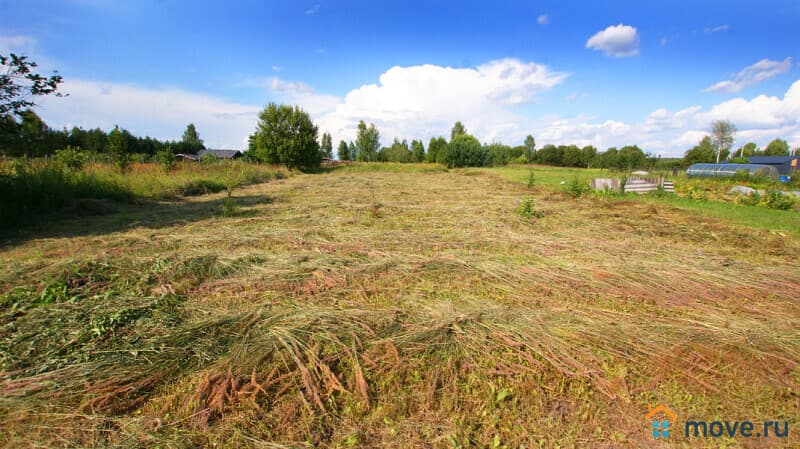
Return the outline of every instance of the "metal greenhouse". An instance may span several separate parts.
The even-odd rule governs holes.
[[[747,171],[750,176],[767,176],[774,178],[778,178],[778,172],[776,168],[768,165],[754,164],[742,164],[726,163],[722,164],[706,163],[699,163],[689,166],[686,172],[687,176],[694,177],[730,177],[741,171]]]

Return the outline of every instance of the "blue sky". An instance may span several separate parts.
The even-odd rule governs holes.
[[[800,143],[800,66],[800,4],[796,1],[727,2],[549,2],[539,1],[451,2],[299,1],[292,2],[120,1],[90,0],[52,1],[0,1],[0,53],[26,53],[46,69],[59,69],[70,97],[45,99],[37,111],[53,126],[111,127],[116,123],[138,134],[177,139],[188,122],[194,122],[209,147],[241,147],[255,124],[257,111],[270,101],[296,103],[308,110],[320,127],[338,139],[352,139],[359,119],[378,124],[384,145],[395,137],[411,139],[447,135],[454,120],[462,120],[480,140],[519,144],[529,132],[540,143],[592,144],[602,148],[635,143],[654,153],[678,155],[698,141],[714,119],[729,119],[738,126],[737,145],[752,140],[763,145],[778,136],[799,147]]]

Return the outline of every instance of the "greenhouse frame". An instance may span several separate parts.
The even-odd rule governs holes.
[[[743,171],[747,171],[750,176],[767,176],[771,178],[777,178],[779,174],[777,169],[773,166],[760,164],[744,164],[724,163],[720,164],[708,163],[697,163],[690,166],[686,171],[687,176],[692,177],[732,177],[738,172]]]

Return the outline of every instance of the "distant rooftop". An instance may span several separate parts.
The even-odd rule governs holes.
[[[197,156],[201,158],[206,154],[210,154],[218,158],[229,159],[237,158],[242,156],[242,152],[240,150],[224,149],[203,149],[198,151]]]
[[[785,164],[790,162],[800,156],[751,156],[747,158],[750,163],[761,164]]]

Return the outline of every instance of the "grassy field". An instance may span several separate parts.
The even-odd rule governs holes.
[[[800,201],[796,201],[794,210],[773,210],[762,207],[741,205],[734,202],[735,197],[727,195],[728,190],[735,185],[745,185],[760,189],[775,187],[775,188],[800,190],[799,186],[767,186],[757,183],[737,182],[730,180],[689,179],[682,173],[675,177],[668,173],[654,173],[663,176],[676,182],[676,195],[641,195],[633,194],[615,197],[622,201],[641,201],[654,204],[677,207],[704,216],[722,219],[739,225],[778,232],[788,232],[800,236]],[[533,169],[535,184],[550,190],[563,190],[562,182],[568,183],[575,179],[587,185],[592,178],[623,178],[625,174],[596,169],[583,169],[541,166],[506,166],[508,167],[472,169],[483,172],[497,174],[509,180],[526,184]],[[696,198],[690,198],[693,193]]]
[[[671,200],[585,196],[576,199],[559,191],[556,172],[536,174],[536,187],[526,188],[527,172],[516,169],[444,170],[431,165],[352,165],[241,187],[232,192],[238,207],[234,214],[220,215],[225,192],[152,203],[120,205],[117,214],[62,221],[7,240],[0,248],[0,445],[5,447],[246,448],[309,447],[557,448],[798,447],[800,363],[800,239],[795,233],[769,231],[748,213],[727,218]],[[680,419],[787,420],[791,431],[788,438],[687,440],[677,431],[668,444],[654,440],[644,414],[659,401],[674,409]],[[522,201],[534,208],[533,219],[517,213]],[[751,207],[758,212],[778,217],[778,211]]]

